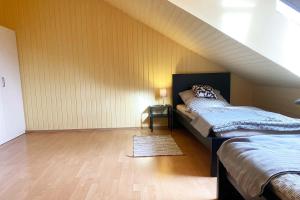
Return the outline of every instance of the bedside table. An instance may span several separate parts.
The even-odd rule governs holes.
[[[172,123],[173,121],[172,117],[173,113],[172,106],[170,105],[152,105],[154,106],[149,106],[149,110],[150,124],[150,128],[152,133],[153,131],[153,122],[155,118],[167,118],[168,120],[168,127],[172,132],[173,127]]]

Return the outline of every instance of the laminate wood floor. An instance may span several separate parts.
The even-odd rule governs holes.
[[[169,130],[156,130],[152,134],[146,129],[117,129],[104,131],[95,130],[85,131],[68,131],[45,133],[31,133],[23,135],[12,141],[0,146],[0,199],[7,200],[35,199],[48,200],[86,199],[115,200],[132,200],[136,199],[151,200],[161,199],[168,200],[174,199],[183,200],[203,200],[216,199],[216,179],[209,177],[209,152],[189,134],[183,130],[175,130],[172,134],[177,143],[185,154],[185,156],[168,156],[141,158],[134,158],[127,156],[132,154],[132,135],[171,134]]]

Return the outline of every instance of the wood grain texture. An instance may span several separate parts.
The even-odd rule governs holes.
[[[80,129],[97,128],[136,127],[147,124],[147,105],[161,103],[157,93],[158,88],[165,87],[170,91],[172,73],[213,72],[225,71],[224,69],[162,35],[154,30],[123,13],[119,10],[100,0],[0,0],[3,7],[0,22],[3,25],[16,30],[19,52],[27,130]],[[239,90],[248,90],[247,81],[241,80],[232,101],[238,104],[245,104],[251,101],[251,92],[246,96],[239,96]],[[170,93],[167,102],[170,102]]]
[[[132,153],[132,135],[148,135],[150,130],[134,130],[89,131],[26,134],[0,147],[0,182],[6,184],[0,184],[0,193],[1,199],[28,199],[32,200],[39,199],[96,199],[109,200],[126,199],[131,200],[136,199],[151,200],[166,199],[173,200],[192,199],[207,200],[216,199],[216,179],[209,177],[209,152],[202,146],[189,134],[184,131],[177,130],[171,134],[186,156],[169,156],[142,158],[127,157]],[[168,130],[154,131],[154,134],[170,134]]]

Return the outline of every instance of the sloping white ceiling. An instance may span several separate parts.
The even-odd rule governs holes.
[[[210,25],[191,14],[171,3],[165,0],[104,0],[131,16],[156,30],[180,44],[194,51],[210,60],[239,75],[255,82],[267,85],[278,85],[292,87],[300,87],[300,78],[284,68],[253,50]]]

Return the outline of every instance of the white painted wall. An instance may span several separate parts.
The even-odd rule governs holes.
[[[276,63],[288,69],[292,72],[300,76],[300,61],[299,57],[300,47],[300,25],[296,23],[277,11],[277,0],[168,0],[172,3],[209,24],[262,55]]]
[[[23,105],[21,85],[20,77],[18,56],[17,49],[15,32],[6,28],[0,27],[0,145],[24,133],[25,131],[25,123]],[[2,80],[2,76],[5,81],[5,86]]]

